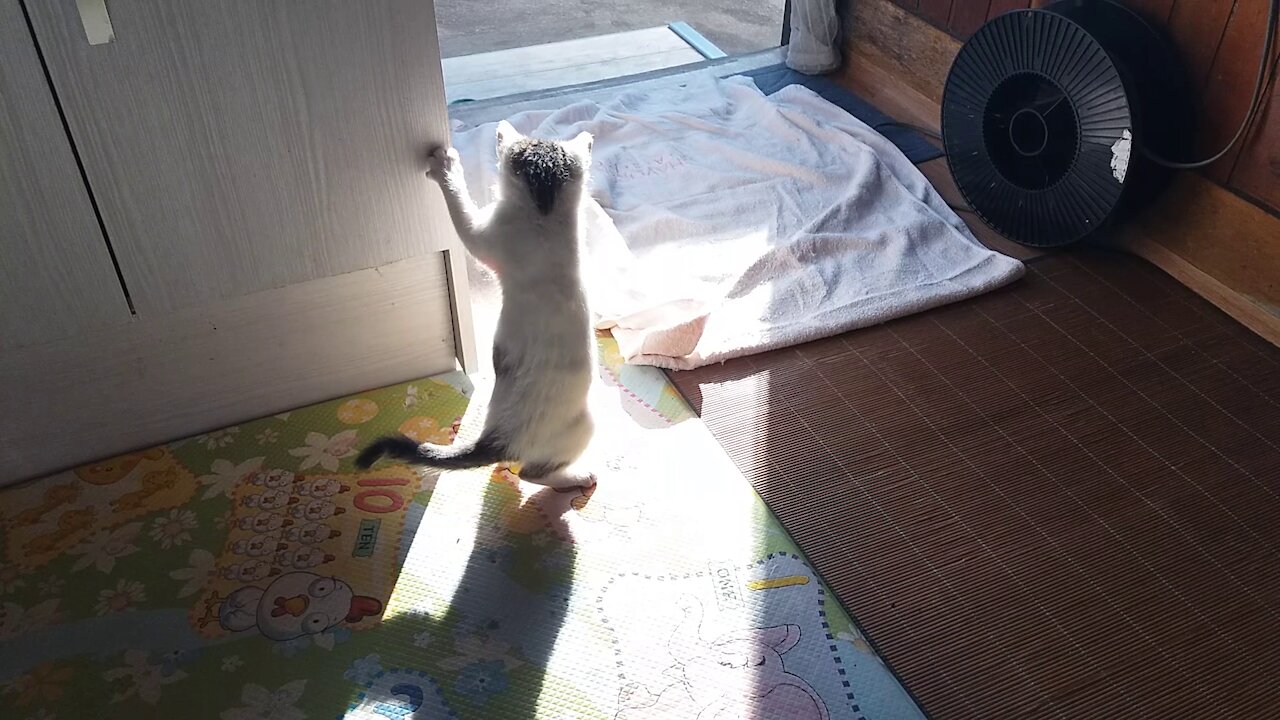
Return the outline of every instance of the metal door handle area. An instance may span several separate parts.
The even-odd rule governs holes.
[[[106,0],[76,0],[77,7],[86,37],[90,45],[99,45],[110,43],[114,38],[114,32],[108,12]]]

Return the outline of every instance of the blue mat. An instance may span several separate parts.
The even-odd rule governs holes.
[[[893,120],[869,103],[845,89],[826,77],[805,75],[780,64],[741,73],[745,77],[749,77],[765,95],[771,95],[787,86],[795,84],[804,86],[874,128],[897,146],[913,164],[918,164],[943,156],[943,152],[929,142],[919,133],[908,128],[891,124]]]

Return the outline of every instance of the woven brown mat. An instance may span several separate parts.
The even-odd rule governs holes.
[[[671,377],[933,718],[1275,718],[1280,707],[1280,352],[1144,261],[1117,254],[1089,251],[1043,258],[1029,265],[1028,277],[1008,289],[881,326]]]

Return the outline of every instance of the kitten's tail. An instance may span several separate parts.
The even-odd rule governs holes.
[[[367,469],[384,455],[414,465],[422,465],[447,470],[469,469],[494,464],[506,460],[503,445],[490,436],[482,436],[475,444],[441,446],[428,443],[419,444],[406,435],[381,437],[365,448],[356,459],[355,464],[358,469]]]

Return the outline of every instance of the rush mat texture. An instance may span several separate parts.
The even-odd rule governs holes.
[[[677,385],[925,709],[933,718],[1275,718],[1280,697],[1280,353],[1167,276],[1139,260],[1099,251],[1034,260],[1025,281],[981,298],[809,345],[672,375]]]
[[[372,438],[397,429],[421,440],[447,442],[473,425],[482,402],[468,403],[469,382],[459,374],[384,388],[111,459],[0,492],[0,718],[217,718],[221,720],[299,720],[306,718],[622,720],[716,718],[918,720],[919,711],[757,496],[657,369],[624,367],[611,339],[601,339],[602,373],[591,400],[599,416],[600,484],[594,493],[558,492],[522,483],[502,468],[422,478],[410,468],[383,463],[364,473],[351,466],[356,450]]]

